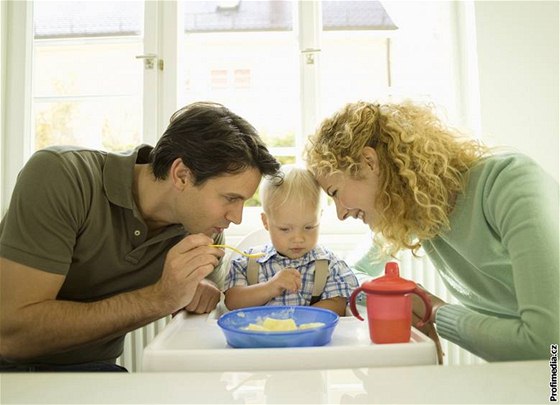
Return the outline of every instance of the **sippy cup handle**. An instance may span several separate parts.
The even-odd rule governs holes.
[[[417,295],[421,298],[424,303],[425,307],[425,311],[424,316],[422,320],[418,322],[417,327],[421,327],[425,325],[429,320],[431,315],[432,310],[432,306],[431,301],[427,295],[421,288],[417,287],[412,292],[412,293]]]
[[[359,313],[359,311],[357,310],[355,301],[358,294],[362,291],[362,287],[357,287],[353,292],[350,297],[350,309],[353,315],[357,318],[363,321],[364,320]]]

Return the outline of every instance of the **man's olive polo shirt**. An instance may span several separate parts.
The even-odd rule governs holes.
[[[143,145],[128,153],[117,154],[71,147],[52,147],[35,153],[19,174],[8,211],[0,225],[0,256],[37,269],[66,276],[57,299],[87,302],[101,299],[120,293],[141,288],[154,283],[159,279],[167,251],[186,235],[182,225],[172,225],[153,237],[148,239],[148,229],[134,201],[132,189],[135,163],[146,163],[151,147]],[[93,344],[67,352],[35,359],[29,362],[78,363],[98,360],[113,361],[122,353],[124,335],[109,342]]]

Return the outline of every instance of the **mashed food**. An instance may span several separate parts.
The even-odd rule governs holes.
[[[248,326],[244,328],[245,330],[260,331],[293,331],[307,329],[316,328],[326,325],[321,322],[315,322],[302,324],[298,326],[293,319],[278,319],[267,317],[262,322],[249,324]]]

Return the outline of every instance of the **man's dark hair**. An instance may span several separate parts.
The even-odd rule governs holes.
[[[263,176],[277,176],[280,164],[270,153],[254,127],[245,120],[232,112],[221,104],[209,102],[197,102],[184,107],[173,114],[168,127],[150,154],[150,160],[153,173],[156,179],[164,180],[167,176],[172,163],[175,159],[180,158],[193,174],[195,185],[200,185],[210,178],[226,174],[235,174],[250,168],[257,168]]]

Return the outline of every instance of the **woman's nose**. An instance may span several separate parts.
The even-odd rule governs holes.
[[[347,217],[348,210],[344,207],[338,202],[335,202],[337,214],[338,219],[342,221],[343,219],[344,221]]]

